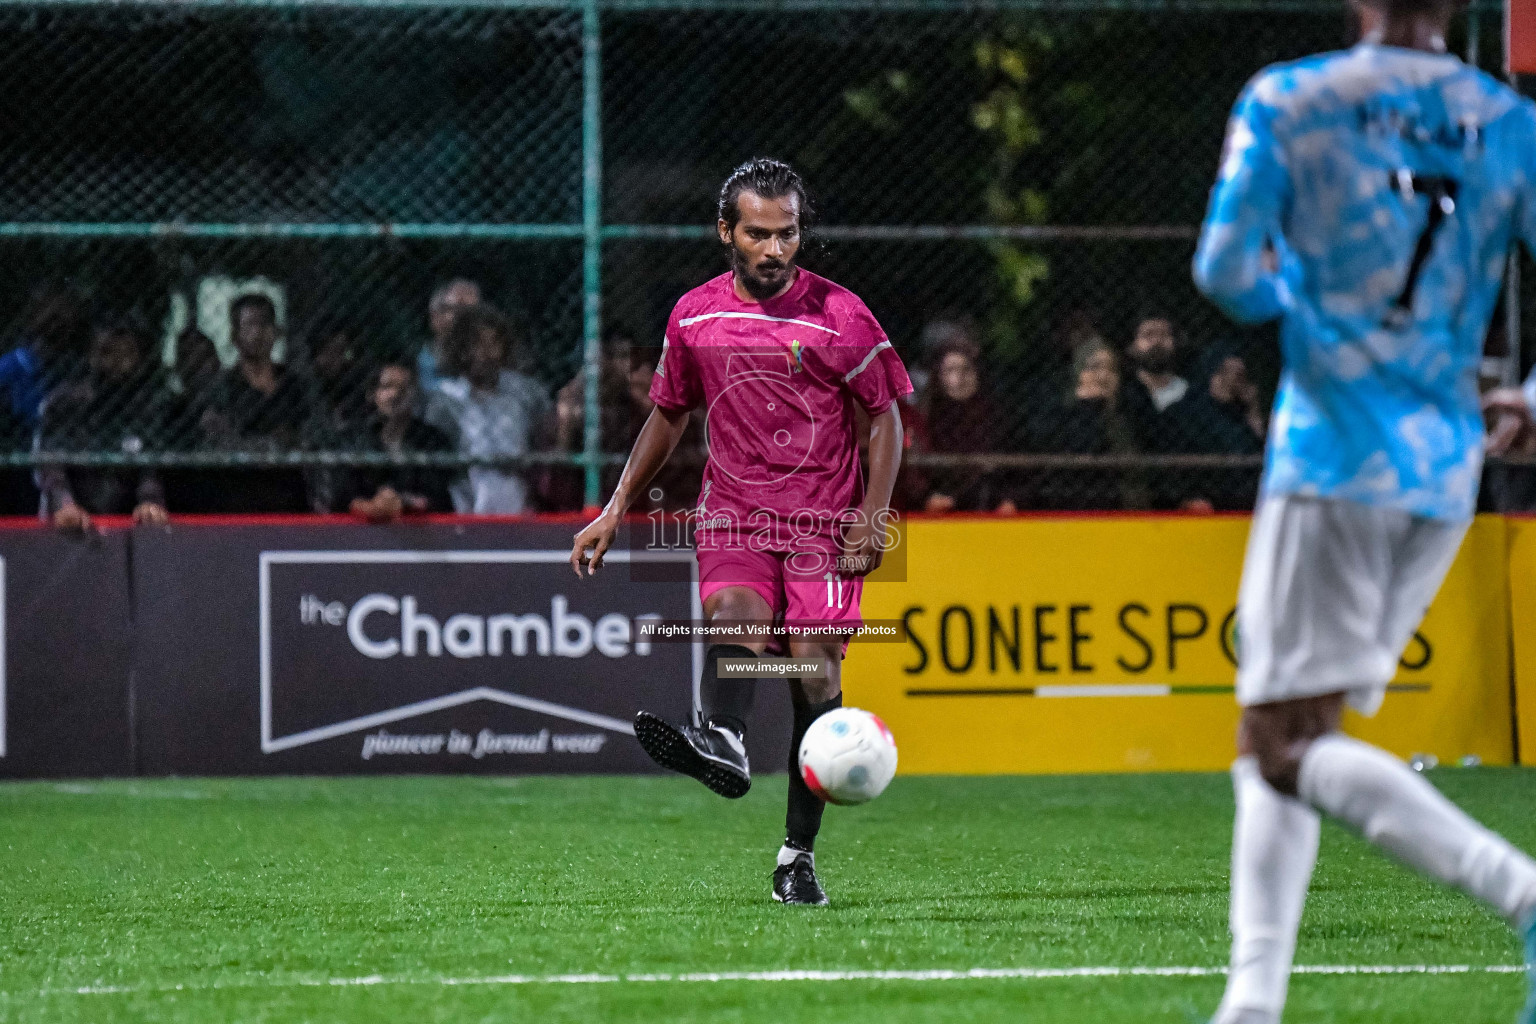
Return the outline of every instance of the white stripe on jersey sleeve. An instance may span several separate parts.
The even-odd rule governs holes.
[[[845,383],[851,382],[852,379],[867,368],[881,350],[893,348],[891,343],[887,340],[879,343],[869,352],[859,365],[843,377]]]

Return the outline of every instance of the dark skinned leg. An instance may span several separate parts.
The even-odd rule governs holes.
[[[1283,795],[1295,797],[1301,761],[1313,740],[1339,729],[1345,696],[1342,692],[1318,696],[1251,706],[1244,709],[1239,725],[1237,743],[1240,755],[1255,757],[1262,779]]]
[[[705,722],[721,725],[742,737],[754,702],[757,680],[749,678],[720,678],[718,659],[761,656],[767,640],[752,639],[712,643],[707,649],[699,687],[702,716]],[[772,611],[761,595],[748,587],[727,587],[712,594],[705,604],[705,617],[711,623],[772,623]]]
[[[827,677],[791,680],[791,692],[794,714],[789,759],[789,782],[786,821],[786,845],[798,850],[811,851],[820,826],[825,805],[806,785],[799,771],[798,752],[806,731],[814,720],[835,707],[841,706],[841,641],[796,642],[791,642],[791,656],[798,659],[821,658],[828,666]]]
[[[791,657],[798,659],[819,658],[827,664],[828,672],[825,679],[808,678],[799,681],[801,697],[810,704],[823,703],[840,695],[842,690],[841,683],[842,641],[792,641],[790,645]]]
[[[1331,695],[1246,708],[1239,733],[1239,748],[1256,759],[1261,776],[1274,790],[1299,798],[1350,827],[1385,852],[1430,877],[1459,888],[1489,904],[1514,924],[1526,922],[1536,905],[1536,863],[1501,837],[1478,825],[1423,778],[1389,753],[1338,733],[1344,695]],[[1307,793],[1298,793],[1303,758],[1308,762]]]
[[[753,589],[743,586],[727,586],[713,593],[704,603],[704,618],[711,623],[740,622],[759,624],[771,624],[774,615],[766,601]],[[766,646],[766,640],[755,639],[740,644],[752,649],[755,654],[761,655]]]

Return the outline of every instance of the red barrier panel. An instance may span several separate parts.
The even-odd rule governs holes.
[[[1508,46],[1507,62],[1510,72],[1518,74],[1536,74],[1536,0],[1508,0],[1508,16],[1507,20]]]

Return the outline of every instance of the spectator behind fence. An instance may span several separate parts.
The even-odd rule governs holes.
[[[176,337],[172,375],[164,379],[167,447],[187,451],[201,449],[205,438],[202,419],[211,391],[222,370],[215,342],[194,325],[188,325]],[[197,514],[218,511],[224,502],[225,471],[198,467],[181,467],[165,470],[161,475],[166,493],[167,507],[182,513]]]
[[[443,369],[450,334],[456,314],[460,311],[481,304],[482,296],[480,286],[472,280],[457,278],[438,286],[429,300],[428,317],[430,336],[419,352],[417,358],[417,373],[418,387],[423,394],[431,395],[446,374]]]
[[[1217,344],[1201,359],[1203,387],[1190,400],[1190,415],[1183,428],[1187,431],[1181,450],[1207,455],[1258,456],[1262,453],[1266,428],[1265,415],[1256,387],[1248,376],[1246,359],[1231,345]],[[1250,511],[1256,503],[1260,472],[1257,466],[1250,468],[1215,469],[1191,472],[1181,506],[1191,511]]]
[[[513,351],[512,329],[507,319],[490,305],[482,304],[458,311],[447,339],[443,379],[427,399],[426,420],[454,437],[460,454],[485,458],[525,455],[533,448],[536,436],[552,409],[542,385],[524,374],[504,368]],[[492,466],[474,466],[450,487],[455,510],[462,514],[521,514],[529,510],[528,476],[524,471]]]
[[[1124,455],[1136,452],[1131,430],[1119,407],[1122,385],[1118,356],[1104,341],[1089,337],[1075,347],[1072,366],[1073,384],[1055,414],[1045,417],[1038,425],[1033,447],[1044,452],[1093,456]],[[1038,507],[1055,510],[1113,510],[1145,504],[1145,486],[1142,472],[1114,468],[1083,468],[1044,471],[1034,489]]]
[[[661,510],[672,512],[687,512],[697,507],[702,486],[702,475],[707,456],[707,446],[702,425],[704,416],[694,409],[672,455],[655,475],[645,495],[632,506],[635,511]],[[631,351],[627,382],[630,416],[628,449],[632,446],[655,405],[649,394],[662,350],[634,347]],[[607,488],[601,497],[604,502],[611,494],[612,488]]]
[[[370,378],[364,390],[371,413],[364,422],[355,426],[346,446],[349,451],[397,455],[421,453],[450,453],[453,449],[453,438],[415,415],[418,396],[415,367],[403,361],[383,364]],[[353,514],[378,522],[397,521],[402,515],[453,511],[448,485],[453,473],[440,467],[396,465],[388,466],[356,467],[347,474],[345,485],[338,494],[339,504]]]
[[[923,401],[933,383],[933,369],[938,366],[943,352],[956,345],[979,348],[975,340],[976,334],[973,321],[962,314],[946,313],[926,323],[922,328],[918,341],[918,353],[910,377],[915,388],[909,400],[915,404]]]
[[[58,386],[44,402],[37,439],[40,458],[51,452],[112,452],[130,456],[162,446],[165,423],[164,390],[148,354],[149,344],[147,333],[128,323],[98,328],[92,337],[83,374]],[[40,513],[60,530],[85,531],[94,515],[132,514],[135,523],[163,523],[166,519],[166,497],[159,477],[153,469],[120,467],[75,467],[39,462],[38,476],[42,495]]]
[[[7,433],[14,440],[29,439],[39,422],[43,403],[54,386],[75,370],[91,335],[82,300],[72,289],[55,284],[43,284],[31,293],[23,334],[14,348],[0,357],[0,387],[6,394],[5,411],[9,420]]]
[[[1194,399],[1189,382],[1174,371],[1178,357],[1173,321],[1162,313],[1147,313],[1138,320],[1126,355],[1135,371],[1123,380],[1121,395],[1121,407],[1140,451],[1154,455],[1167,455],[1191,452],[1189,440],[1198,430]],[[1156,508],[1176,508],[1190,497],[1190,478],[1188,472],[1159,469],[1151,473],[1150,503]]]
[[[311,330],[309,342],[309,359],[316,385],[325,404],[325,411],[330,429],[339,435],[349,434],[370,415],[367,382],[362,379],[357,331],[338,319],[323,316]]]
[[[998,452],[1000,436],[998,409],[981,390],[978,347],[966,337],[950,337],[936,347],[929,387],[918,407],[927,449],[936,455],[960,455]],[[921,506],[927,512],[1013,510],[1013,503],[1000,495],[996,475],[978,468],[955,467],[929,469],[927,494]]]
[[[210,445],[228,450],[271,456],[322,446],[328,437],[322,401],[312,380],[298,371],[276,364],[271,357],[278,335],[274,304],[267,296],[253,293],[237,297],[230,305],[231,333],[239,357],[236,365],[222,372],[213,383],[201,421]],[[226,470],[226,481],[214,511],[241,513],[295,513],[327,510],[330,503],[320,479],[297,469]]]
[[[22,333],[11,350],[0,357],[0,446],[17,452],[32,446],[42,404],[50,390],[80,358],[88,332],[83,303],[73,290],[57,284],[42,284],[32,290],[24,318]],[[36,514],[39,504],[39,492],[31,466],[0,469],[0,514]]]
[[[1260,399],[1258,388],[1250,378],[1246,359],[1235,347],[1225,343],[1218,343],[1205,355],[1204,364],[1209,375],[1209,383],[1204,396],[1211,409],[1227,427],[1239,429],[1241,436],[1262,443],[1267,433],[1267,411]]]
[[[174,358],[174,377],[168,384],[175,397],[170,404],[175,417],[171,426],[178,436],[190,438],[196,429],[200,431],[202,414],[206,407],[209,396],[222,368],[215,343],[196,326],[187,326],[176,337]]]
[[[1053,325],[1046,336],[1048,345],[1031,345],[1025,352],[1028,362],[1028,370],[1010,396],[1020,399],[1018,407],[1024,410],[1025,432],[1031,444],[1044,440],[1055,446],[1054,430],[1060,429],[1051,422],[1059,413],[1063,396],[1075,393],[1079,380],[1079,360],[1085,349],[1097,345],[1108,346],[1099,327],[1100,314],[1091,306],[1074,306]],[[1119,373],[1122,360],[1117,352],[1114,360],[1115,372]]]
[[[651,408],[649,394],[637,395],[631,385],[632,357],[636,350],[632,332],[615,326],[604,333],[599,378],[600,431],[599,450],[606,453],[627,453],[638,430],[636,418],[643,423]],[[584,368],[556,393],[555,414],[554,447],[560,451],[575,454],[584,450],[586,372]],[[553,466],[546,471],[542,490],[545,506],[553,511],[579,509],[584,505],[585,473],[581,467]],[[623,466],[604,466],[601,475],[600,491],[603,496],[611,494]]]

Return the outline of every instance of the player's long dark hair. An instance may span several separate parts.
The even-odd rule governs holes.
[[[801,241],[801,256],[812,252],[812,229],[815,223],[815,206],[801,176],[787,163],[773,158],[759,157],[743,163],[734,170],[721,187],[718,200],[717,215],[732,232],[740,219],[739,200],[742,193],[748,191],[767,199],[779,198],[794,195],[798,200]]]

